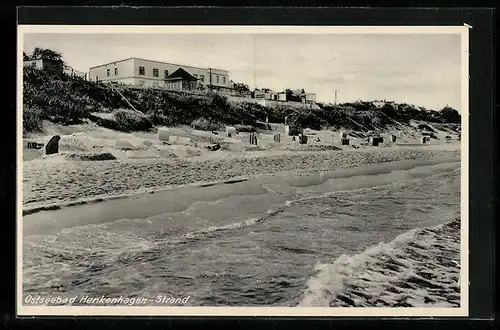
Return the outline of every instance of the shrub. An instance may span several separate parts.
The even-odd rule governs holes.
[[[152,127],[151,123],[146,116],[135,111],[127,109],[119,109],[114,111],[112,115],[114,120],[115,120],[117,125],[117,129],[125,131],[129,131],[146,130]]]
[[[191,122],[191,127],[198,130],[209,131],[216,131],[221,129],[225,126],[221,124],[221,123],[208,120],[205,118],[201,117],[197,119],[196,119]]]
[[[160,112],[156,111],[153,112],[146,115],[153,124],[163,126],[170,126],[173,124],[172,119],[170,116],[167,116]]]
[[[143,117],[135,112],[121,110],[114,116],[115,120],[101,121],[108,127],[117,126],[125,130],[140,130],[152,127],[151,123],[164,126],[188,125],[201,130],[217,130],[226,125],[239,124],[239,132],[254,131],[251,127],[257,120],[264,121],[268,118],[270,122],[281,123],[288,117],[287,123],[317,129],[327,126],[361,129],[360,124],[368,128],[380,127],[397,122],[408,123],[410,119],[424,120],[447,123],[460,123],[461,117],[457,110],[447,107],[438,112],[430,111],[405,104],[398,104],[398,110],[387,104],[380,109],[375,108],[370,102],[358,103],[347,103],[336,105],[321,104],[319,110],[277,103],[267,106],[241,100],[234,100],[213,92],[198,95],[194,94],[153,89],[136,89],[117,86],[123,96],[137,109],[144,113]],[[78,123],[84,118],[91,118],[90,112],[110,112],[130,107],[117,91],[106,84],[86,81],[79,78],[27,67],[23,72],[23,103],[26,109],[23,115],[25,123],[24,131],[36,130],[40,128],[41,118],[64,124]]]
[[[58,123],[67,124],[77,123],[87,116],[90,111],[98,106],[92,94],[82,93],[78,85],[83,83],[79,81],[71,80],[63,75],[59,76],[44,71],[31,68],[25,68],[23,79],[23,103],[29,106],[35,106],[42,111],[41,117],[46,118]]]
[[[35,106],[23,105],[23,133],[36,131],[40,131],[42,128],[42,111],[39,107]]]

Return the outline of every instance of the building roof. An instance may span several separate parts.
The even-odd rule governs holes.
[[[303,89],[293,89],[295,90],[291,90],[293,94],[298,95],[304,94],[305,92],[305,90]]]
[[[142,58],[134,57],[130,57],[121,60],[113,61],[99,65],[94,66],[89,68],[89,70],[92,69],[112,64],[125,61],[136,59],[145,61],[158,63],[172,65],[182,67],[192,68],[199,69],[205,69],[207,70],[211,68],[208,68],[200,67],[182,64],[153,60]],[[229,71],[225,69],[223,69],[211,67],[212,70],[218,71],[222,71],[225,73],[229,73]]]
[[[186,81],[197,81],[198,79],[193,76],[186,71],[182,68],[179,68],[171,74],[165,78],[165,81],[188,80]]]

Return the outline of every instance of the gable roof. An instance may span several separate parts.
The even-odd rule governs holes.
[[[296,89],[292,90],[292,93],[296,95],[300,95],[305,93],[305,90],[303,89]]]
[[[186,71],[182,68],[179,68],[171,74],[164,79],[167,81],[183,80],[192,81],[197,81],[198,79],[193,76]]]

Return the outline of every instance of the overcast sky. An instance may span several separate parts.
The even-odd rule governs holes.
[[[372,34],[275,35],[263,34],[205,34],[201,35],[185,34],[44,34],[24,34],[24,51],[29,55],[35,47],[49,48],[62,53],[65,61],[76,70],[87,72],[90,67],[130,57],[135,57],[196,66],[219,68],[229,70],[231,80],[248,84],[252,88],[270,88],[277,91],[300,88],[316,93],[318,101],[329,102],[334,100],[334,91],[338,90],[338,102],[384,99],[415,104],[437,110],[448,104],[460,111],[461,95],[461,54],[460,35]]]

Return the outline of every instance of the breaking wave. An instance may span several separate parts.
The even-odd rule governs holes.
[[[316,274],[309,281],[299,306],[326,307],[420,307],[426,306],[445,307],[460,307],[460,219],[456,218],[452,222],[431,228],[410,230],[387,243],[383,242],[356,255],[342,255],[330,264],[318,263],[315,267]]]

